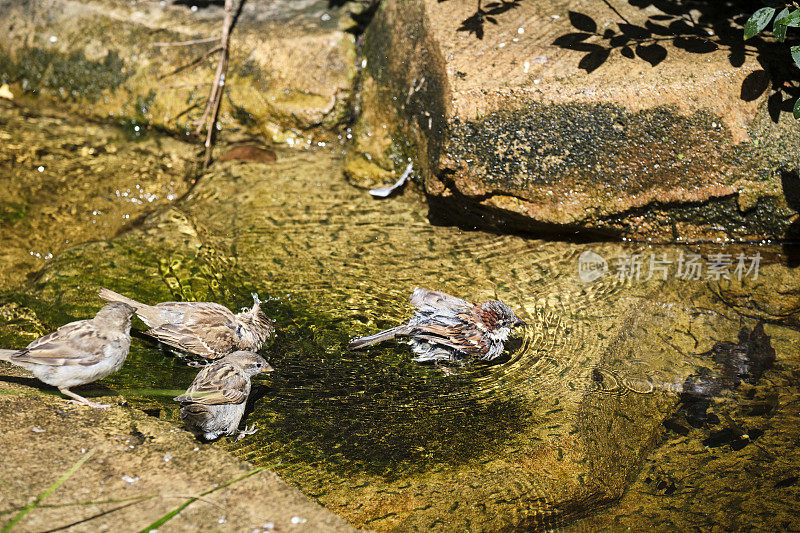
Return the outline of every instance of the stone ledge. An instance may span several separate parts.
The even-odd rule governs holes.
[[[191,435],[166,422],[127,407],[113,406],[106,411],[71,405],[61,398],[49,396],[25,385],[33,379],[8,377],[9,364],[1,363],[4,377],[0,387],[0,442],[5,450],[0,463],[0,481],[4,488],[0,501],[0,511],[10,511],[9,518],[40,494],[86,452],[94,450],[94,455],[52,495],[23,519],[19,530],[39,531],[72,523],[95,531],[124,529],[139,530],[163,516],[193,496],[246,474],[253,466],[236,459],[218,447],[197,442]],[[209,495],[215,504],[197,500],[165,525],[169,531],[223,530],[228,531],[260,531],[264,524],[272,522],[277,531],[294,528],[292,518],[296,516],[306,520],[305,526],[316,531],[356,531],[342,519],[333,515],[267,470]]]
[[[482,39],[464,29],[476,7],[472,1],[387,0],[366,33],[367,72],[377,86],[363,107],[385,109],[382,122],[403,124],[388,134],[395,147],[407,142],[428,196],[493,210],[495,223],[451,213],[450,219],[466,225],[504,227],[502,212],[517,214],[513,229],[537,233],[542,226],[561,226],[568,231],[654,241],[753,241],[785,238],[799,208],[790,204],[792,176],[800,165],[800,128],[788,113],[779,113],[776,123],[766,84],[758,95],[745,91],[758,78],[770,82],[761,62],[788,60],[774,47],[760,40],[757,53],[736,58],[736,27],[732,22],[711,48],[700,53],[675,36],[659,41],[664,58],[630,59],[615,50],[590,67],[586,66],[587,50],[600,51],[608,33],[650,29],[666,14],[626,5],[622,18],[599,3],[579,2],[499,4],[508,8],[484,20]],[[373,137],[379,129],[373,112],[355,130]],[[355,151],[368,152],[382,144],[357,138]],[[372,151],[371,160],[391,169],[391,157]],[[585,32],[566,45],[578,26],[595,25],[594,34]],[[703,27],[721,27],[709,21]]]

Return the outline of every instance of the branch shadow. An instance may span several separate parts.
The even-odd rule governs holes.
[[[496,17],[520,6],[523,0],[492,0],[484,4],[482,0],[477,0],[477,7],[474,13],[462,21],[457,31],[464,31],[475,35],[477,39],[483,39],[484,35],[484,27],[487,22],[497,25],[497,21]],[[441,3],[448,0],[436,0]]]
[[[552,44],[561,48],[585,52],[577,67],[590,73],[602,66],[614,52],[632,61],[644,61],[654,68],[668,58],[667,44],[692,54],[708,54],[722,49],[727,51],[730,64],[736,68],[741,67],[748,56],[755,58],[762,68],[748,75],[742,84],[740,98],[745,101],[754,101],[771,89],[772,93],[768,99],[768,109],[771,120],[777,122],[782,112],[791,112],[794,102],[800,95],[800,70],[794,67],[790,54],[790,46],[798,44],[797,36],[789,35],[783,44],[757,36],[747,41],[743,40],[743,26],[751,14],[761,6],[760,2],[737,0],[723,2],[688,0],[627,0],[628,4],[648,13],[645,23],[635,25],[628,20],[606,0],[602,0],[619,19],[616,25],[601,30],[593,17],[573,10],[568,13],[570,23],[575,31],[557,37]]]

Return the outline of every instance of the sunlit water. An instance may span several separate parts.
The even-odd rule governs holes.
[[[412,187],[399,197],[379,201],[343,182],[340,154],[324,151],[284,151],[271,164],[224,163],[209,172],[183,200],[155,212],[133,229],[112,239],[83,244],[56,255],[33,282],[0,295],[2,346],[19,346],[64,322],[91,315],[102,303],[93,296],[101,285],[148,302],[176,299],[214,300],[236,309],[250,304],[249,292],[258,291],[279,331],[263,353],[275,369],[254,388],[246,421],[261,430],[241,441],[217,443],[257,465],[272,465],[290,483],[357,526],[380,530],[529,530],[565,526],[595,528],[641,527],[660,519],[681,528],[704,526],[721,514],[734,524],[780,525],[792,518],[797,495],[798,387],[797,334],[800,285],[779,247],[677,247],[640,244],[555,242],[430,225],[423,197]],[[408,297],[416,286],[437,289],[477,302],[496,297],[508,303],[530,326],[518,331],[500,363],[459,366],[452,372],[412,362],[408,346],[389,343],[363,351],[347,352],[349,338],[395,325],[411,315]],[[189,384],[197,370],[139,337],[122,372],[101,382],[151,414],[177,421],[177,407],[170,398]],[[702,374],[705,367],[720,380],[704,411],[683,396],[686,381]],[[776,360],[754,379],[750,366],[737,381],[723,379],[727,358],[756,358],[774,348]],[[594,281],[580,280],[580,258],[606,259],[608,272]],[[729,279],[708,279],[708,267],[717,253],[730,254]],[[700,279],[682,279],[677,272],[680,255],[703,265]],[[642,272],[622,276],[617,267],[626,255],[641,254]],[[751,497],[771,512],[758,518],[742,502]],[[761,318],[768,343],[747,340]],[[759,254],[758,271],[735,272],[740,253],[748,268]],[[648,280],[652,254],[668,262]],[[713,506],[712,512],[697,512],[697,505]],[[737,486],[725,485],[734,470]]]

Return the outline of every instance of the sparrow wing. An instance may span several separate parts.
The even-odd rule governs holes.
[[[228,308],[220,304],[212,302],[162,302],[153,307],[168,313],[178,313],[182,315],[187,314],[201,314],[211,316],[217,316],[221,319],[229,319],[234,315]]]
[[[489,348],[481,341],[482,337],[476,329],[467,327],[463,325],[451,327],[435,323],[416,326],[413,336],[414,338],[458,350],[466,354],[476,356],[483,356]]]
[[[440,313],[450,311],[456,314],[466,312],[475,306],[474,305],[462,299],[454,297],[442,292],[419,288],[415,288],[411,296],[410,300],[413,305],[423,312]]]
[[[98,363],[104,359],[105,355],[104,350],[111,343],[120,340],[106,335],[93,324],[91,320],[84,320],[67,324],[53,332],[34,341],[9,359],[15,362],[56,366],[66,366],[75,365],[90,366]]]
[[[166,324],[146,331],[145,333],[176,349],[209,358],[214,358],[229,353],[235,349],[235,330],[227,323],[211,323],[209,324]]]
[[[224,306],[211,302],[163,302],[152,306],[145,306],[137,309],[137,314],[150,328],[156,328],[168,324],[176,324],[180,323],[189,325],[214,320],[222,322],[233,320],[233,313]]]
[[[231,404],[238,404],[246,401],[250,391],[250,381],[241,369],[228,362],[218,362],[203,369],[197,376],[185,394],[178,396],[173,400],[184,403],[196,403],[206,405]]]

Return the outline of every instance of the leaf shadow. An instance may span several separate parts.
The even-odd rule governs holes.
[[[457,31],[463,31],[475,35],[478,40],[483,39],[485,32],[484,28],[486,23],[497,24],[497,16],[505,13],[521,5],[522,0],[491,0],[485,4],[483,0],[477,0],[477,7],[474,13],[462,21]],[[449,0],[436,0],[441,3]]]
[[[740,98],[745,101],[754,101],[771,91],[767,105],[771,120],[777,123],[782,113],[791,112],[794,103],[800,95],[800,71],[792,63],[789,50],[791,45],[798,44],[797,37],[790,34],[783,44],[757,35],[746,42],[743,38],[743,26],[751,14],[760,7],[760,3],[747,1],[717,2],[690,0],[627,0],[628,5],[641,11],[645,16],[635,18],[644,22],[634,23],[628,19],[607,0],[602,0],[613,13],[618,22],[600,31],[597,21],[585,13],[570,10],[568,17],[573,31],[557,37],[552,44],[563,49],[585,52],[578,61],[577,67],[591,74],[616,53],[629,60],[644,62],[655,68],[666,60],[677,48],[685,53],[702,55],[724,50],[731,65],[736,68],[742,67],[747,57],[754,57],[761,67],[747,76],[742,82]]]

